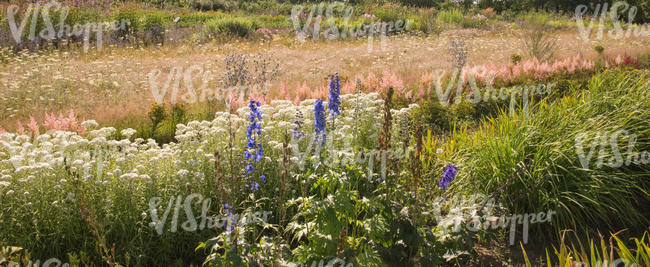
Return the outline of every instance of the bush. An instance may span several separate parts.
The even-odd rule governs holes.
[[[457,9],[453,9],[451,10],[443,10],[439,12],[437,17],[437,21],[440,22],[451,24],[455,23],[460,25],[463,21],[463,15],[461,11]]]
[[[187,0],[187,5],[193,8],[201,11],[220,10],[228,11],[232,10],[236,8],[237,3],[233,1],[221,0]]]
[[[397,5],[393,5],[387,4],[389,5],[384,5],[378,8],[376,8],[371,12],[380,20],[384,22],[395,22],[399,20],[405,20],[408,13],[408,9]]]
[[[421,118],[424,123],[428,128],[432,129],[434,133],[438,134],[450,131],[451,122],[450,113],[447,108],[443,107],[438,100],[431,100],[433,101],[428,101],[422,104],[415,114],[415,119],[418,120]]]
[[[230,36],[243,37],[247,37],[251,33],[259,28],[258,23],[253,20],[246,18],[241,18],[227,17],[225,18],[213,19],[206,22],[202,32],[202,37],[207,38],[212,38],[218,35],[224,34]]]
[[[462,28],[478,28],[487,25],[487,20],[485,19],[477,18],[473,17],[471,18],[463,18],[460,24]]]
[[[153,43],[163,43],[165,34],[165,27],[169,22],[166,23],[167,19],[165,17],[166,14],[162,12],[152,12],[147,14],[146,14],[142,22],[142,31],[144,35],[144,40],[146,44]]]
[[[121,28],[114,32],[115,36],[118,38],[127,38],[130,36],[134,36],[138,31],[139,26],[140,28],[140,23],[138,13],[132,9],[124,8],[117,11],[113,16],[113,20],[120,21],[118,22],[125,21],[131,22],[126,24],[124,28]]]

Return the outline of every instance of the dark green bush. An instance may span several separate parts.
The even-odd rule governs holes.
[[[113,16],[113,20],[116,20],[120,22],[124,21],[128,21],[130,23],[126,23],[124,28],[119,29],[114,33],[117,38],[126,38],[130,36],[135,36],[140,26],[139,16],[137,12],[131,9],[124,8],[117,11]]]
[[[141,25],[141,30],[144,35],[144,39],[145,43],[160,43],[164,42],[165,26],[170,22],[165,16],[166,14],[162,12],[153,12],[145,14],[145,15]]]
[[[433,101],[428,101],[422,104],[418,110],[414,115],[416,120],[422,119],[425,125],[429,128],[436,134],[444,133],[450,130],[451,121],[450,114],[447,108],[443,107],[440,102],[436,100],[431,100]]]

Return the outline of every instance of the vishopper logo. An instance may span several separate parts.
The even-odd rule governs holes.
[[[364,150],[355,152],[352,143],[353,139],[349,138],[344,138],[342,149],[338,149],[333,137],[326,138],[324,143],[319,142],[320,139],[317,140],[316,135],[308,135],[298,138],[293,138],[291,142],[291,147],[294,159],[297,163],[300,170],[304,170],[307,162],[311,162],[317,164],[322,164],[330,168],[334,168],[354,163],[361,165],[367,165],[367,178],[370,180],[377,169],[383,181],[387,174],[387,164],[394,160],[398,160],[408,156],[407,151],[400,149],[379,150],[377,149]],[[306,140],[307,144],[302,152],[300,148],[300,140]],[[354,157],[350,157],[349,154],[354,154]]]
[[[113,31],[124,30],[131,22],[127,19],[123,19],[119,21],[115,20],[111,22],[89,22],[83,25],[76,23],[73,26],[65,24],[66,19],[69,13],[69,7],[65,6],[58,2],[50,2],[42,6],[38,3],[34,4],[29,4],[22,16],[22,21],[17,22],[17,17],[20,7],[17,5],[10,5],[7,10],[7,21],[14,41],[18,44],[22,43],[28,20],[31,18],[31,22],[28,35],[27,36],[29,41],[36,41],[37,36],[45,40],[51,41],[57,38],[70,37],[83,37],[83,51],[87,54],[89,47],[91,33],[95,33],[96,45],[98,51],[102,50],[104,30]],[[50,12],[59,12],[58,27],[58,33],[50,16]],[[44,28],[37,35],[36,30],[38,24],[39,12],[43,19]]]
[[[440,69],[434,70],[432,80],[438,81],[434,83],[436,95],[441,104],[445,106],[451,103],[460,103],[463,101],[467,101],[473,104],[477,104],[482,101],[495,100],[510,100],[509,107],[509,115],[513,117],[517,101],[521,96],[523,112],[527,115],[530,97],[536,95],[548,95],[556,85],[556,83],[533,85],[519,85],[511,87],[492,88],[493,77],[490,74],[478,76],[485,76],[485,88],[480,88],[475,76],[481,73],[488,73],[488,70],[482,66],[474,68],[461,70],[455,67],[449,78],[450,78],[445,88],[440,81],[447,76],[447,70]],[[455,86],[455,97],[451,94]],[[464,92],[468,91],[463,99]]]
[[[192,65],[186,68],[180,67],[171,67],[166,77],[161,78],[164,72],[160,69],[154,69],[147,74],[152,94],[157,103],[162,103],[168,98],[172,105],[177,103],[179,99],[184,102],[190,104],[198,102],[217,100],[224,100],[228,110],[237,103],[240,105],[250,97],[258,99],[265,97],[271,84],[277,75],[279,68],[277,61],[271,54],[229,54],[224,57],[224,70],[220,74],[209,70],[210,65]],[[213,80],[220,86],[212,88],[210,84]],[[195,87],[198,83],[199,87]]]
[[[350,6],[346,7],[345,3],[341,2],[335,2],[326,6],[324,2],[317,5],[312,5],[309,13],[305,13],[305,7],[301,5],[295,5],[292,9],[292,13],[291,17],[297,40],[302,43],[306,41],[311,31],[312,38],[315,42],[322,37],[328,40],[332,40],[367,36],[368,40],[368,52],[373,51],[375,36],[380,39],[382,52],[386,50],[386,35],[393,32],[401,32],[410,28],[411,21],[407,19],[387,22],[375,21],[353,25],[350,21],[354,12],[354,8]],[[337,17],[343,16],[342,25],[342,30],[336,23]],[[321,25],[324,21],[329,28],[321,32]],[[363,18],[370,19],[374,19],[374,16],[365,14]],[[325,12],[326,19],[322,18]]]
[[[64,263],[60,260],[56,258],[52,258],[45,260],[41,266],[41,260],[36,260],[35,262],[29,261],[26,266],[29,267],[37,266],[46,267],[51,267],[49,266],[56,267],[68,267],[71,265],[68,263]],[[12,261],[9,261],[7,266],[10,267],[19,267],[22,265],[18,262]]]
[[[147,76],[152,94],[156,103],[163,103],[167,98],[172,105],[179,103],[179,100],[186,104],[190,104],[216,100],[220,101],[225,99],[227,107],[233,99],[244,98],[252,94],[266,95],[271,84],[268,80],[261,84],[258,83],[225,87],[218,87],[211,88],[209,84],[214,80],[214,73],[209,70],[205,70],[204,67],[197,65],[192,65],[184,69],[183,67],[172,67],[165,78],[163,71],[159,69],[155,69],[149,72]]]
[[[622,1],[618,1],[613,3],[610,10],[608,12],[608,3],[597,4],[588,25],[586,27],[582,17],[588,12],[589,7],[585,5],[578,5],[575,11],[576,21],[581,37],[585,42],[589,41],[596,19],[598,19],[598,30],[596,34],[596,40],[602,40],[605,26],[608,21],[613,22],[613,29],[610,29],[607,33],[609,37],[618,40],[633,37],[641,37],[650,35],[650,26],[646,23],[639,25],[634,25],[633,23],[637,10],[637,6],[631,6],[626,2]],[[619,11],[624,15],[627,10],[627,24],[622,24],[619,20]],[[627,29],[626,30],[622,29],[624,25]]]
[[[572,267],[638,267],[640,266],[635,263],[633,263],[626,259],[620,258],[618,258],[610,262],[607,260],[602,261],[598,260],[592,265],[588,262],[583,262],[581,261],[577,262],[576,261]]]
[[[311,262],[311,265],[304,263],[291,262],[283,266],[292,267],[352,267],[355,265],[352,263],[348,263],[343,259],[336,257],[329,260],[325,259],[315,260]]]
[[[629,166],[632,164],[638,165],[650,163],[650,153],[647,151],[635,151],[635,146],[637,139],[637,134],[631,134],[626,130],[619,130],[612,133],[598,131],[594,136],[590,137],[588,133],[579,133],[575,138],[575,143],[576,153],[583,168],[588,170],[592,167],[591,162],[598,148],[598,153],[595,168],[598,169],[602,168],[608,156],[607,166],[614,168],[618,168],[624,165]],[[626,149],[624,150],[619,147],[619,140],[622,139],[626,145]],[[585,155],[585,143],[591,138],[591,143],[587,143],[589,147],[588,151]],[[621,154],[621,151],[625,151],[626,157]],[[612,152],[608,154],[609,150]]]
[[[174,207],[169,230],[173,233],[177,232],[179,223],[179,214],[182,205],[186,220],[180,226],[181,229],[188,232],[193,232],[197,230],[223,228],[223,227],[230,228],[237,226],[242,226],[259,224],[268,222],[269,216],[273,213],[270,211],[259,211],[241,215],[237,214],[215,215],[217,216],[209,215],[212,201],[209,197],[204,199],[202,195],[196,193],[188,196],[183,200],[183,196],[179,195],[170,199],[161,217],[158,212],[158,208],[162,202],[160,197],[154,197],[149,200],[149,215],[153,221],[148,225],[155,228],[157,234],[162,235],[165,225],[168,220],[172,207]],[[200,217],[195,217],[192,208],[194,200],[196,200],[196,206],[201,205],[201,210]],[[142,217],[146,218],[147,214],[143,212]]]
[[[482,194],[475,194],[468,197],[463,195],[462,198],[453,199],[450,204],[450,211],[444,216],[442,216],[442,207],[448,203],[448,198],[439,197],[434,200],[434,208],[431,212],[435,217],[441,232],[445,233],[452,232],[459,232],[464,228],[469,231],[476,232],[483,230],[505,228],[509,228],[509,244],[514,246],[515,237],[517,230],[517,225],[522,225],[522,237],[524,245],[528,243],[528,233],[530,224],[539,223],[551,222],[553,216],[557,212],[550,210],[545,212],[518,214],[495,216],[496,212],[495,208],[501,207],[494,199]]]

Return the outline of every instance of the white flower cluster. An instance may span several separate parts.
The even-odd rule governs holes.
[[[218,160],[225,161],[225,157],[215,157],[215,152],[224,153],[232,148],[233,154],[240,158],[246,146],[246,130],[249,123],[248,116],[250,111],[245,105],[234,114],[219,112],[213,121],[192,121],[186,124],[178,124],[175,135],[177,142],[161,145],[150,139],[130,139],[136,132],[132,129],[124,129],[119,133],[128,139],[114,140],[116,128],[108,127],[91,130],[85,137],[73,132],[57,131],[35,137],[5,133],[0,136],[0,194],[11,192],[25,192],[30,184],[45,181],[65,197],[70,185],[63,178],[79,177],[79,181],[100,187],[122,184],[142,184],[165,183],[182,184],[202,181],[205,177],[204,172]],[[381,133],[381,125],[383,117],[383,102],[376,93],[353,95],[342,95],[341,115],[327,119],[327,138],[333,141],[333,153],[345,157],[354,157],[350,144],[355,136],[366,136],[368,140],[376,140]],[[280,161],[285,133],[291,136],[294,131],[304,132],[303,141],[292,142],[291,148],[308,146],[314,127],[313,99],[304,101],[297,106],[288,101],[276,100],[269,105],[261,105],[262,142],[264,149],[264,161]],[[392,111],[394,120],[406,115],[417,105],[412,105],[406,108]],[[296,122],[298,110],[303,114],[302,127],[298,130]],[[97,127],[97,123],[88,120],[84,124],[89,128]],[[362,145],[374,150],[375,141]],[[396,128],[393,136],[399,135]],[[294,160],[297,155],[290,155]],[[63,198],[56,203],[62,203]]]

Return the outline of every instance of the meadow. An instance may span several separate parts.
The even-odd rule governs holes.
[[[70,13],[52,9],[52,18],[63,25],[100,25],[106,21],[130,21],[104,34],[81,27],[78,36],[13,35],[12,16],[23,20],[38,33],[47,28],[47,20],[28,14],[28,3],[2,3],[0,37],[0,265],[116,266],[649,266],[650,262],[650,29],[644,22],[650,13],[645,3],[629,2],[640,10],[635,24],[590,20],[599,14],[585,14],[584,23],[575,19],[576,2],[556,4],[565,11],[487,1],[468,2],[408,1],[355,1],[331,4],[296,1],[62,1]],[[372,25],[394,29],[345,37],[340,34],[372,29]],[[332,19],[327,12],[317,18],[318,6],[341,8]],[[631,33],[626,36],[607,34],[619,30]]]

